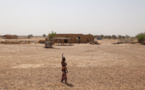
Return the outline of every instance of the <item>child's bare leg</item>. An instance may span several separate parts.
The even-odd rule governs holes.
[[[65,83],[67,83],[67,79],[65,79]]]
[[[61,79],[61,81],[62,83],[64,79]]]
[[[62,81],[63,83],[64,77],[64,75],[62,75],[61,83]]]

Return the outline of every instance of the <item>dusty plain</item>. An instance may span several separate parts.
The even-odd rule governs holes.
[[[10,45],[0,44],[0,90],[145,90],[145,45],[135,44],[122,44],[116,45],[110,44],[117,41],[115,40],[100,40],[101,45],[79,44],[74,44],[74,46],[55,46],[51,49],[46,49],[43,44],[12,44]],[[66,60],[68,69],[68,84],[62,83],[60,82],[62,73],[61,70],[61,53],[65,53]]]

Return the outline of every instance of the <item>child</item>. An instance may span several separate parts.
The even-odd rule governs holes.
[[[66,65],[68,64],[64,61],[66,60],[63,54],[62,55],[62,63],[61,61],[62,69],[62,77],[61,81],[62,83],[64,79],[65,81],[66,84],[67,82],[67,75],[68,71]]]

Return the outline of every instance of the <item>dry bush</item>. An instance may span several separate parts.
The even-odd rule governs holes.
[[[21,42],[15,41],[1,41],[2,44],[21,44]]]
[[[39,40],[38,43],[43,44],[45,44],[45,40]]]

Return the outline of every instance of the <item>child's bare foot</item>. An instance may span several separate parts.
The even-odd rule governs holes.
[[[63,83],[63,80],[61,80],[61,83]]]
[[[66,84],[68,84],[67,80],[65,83]]]

